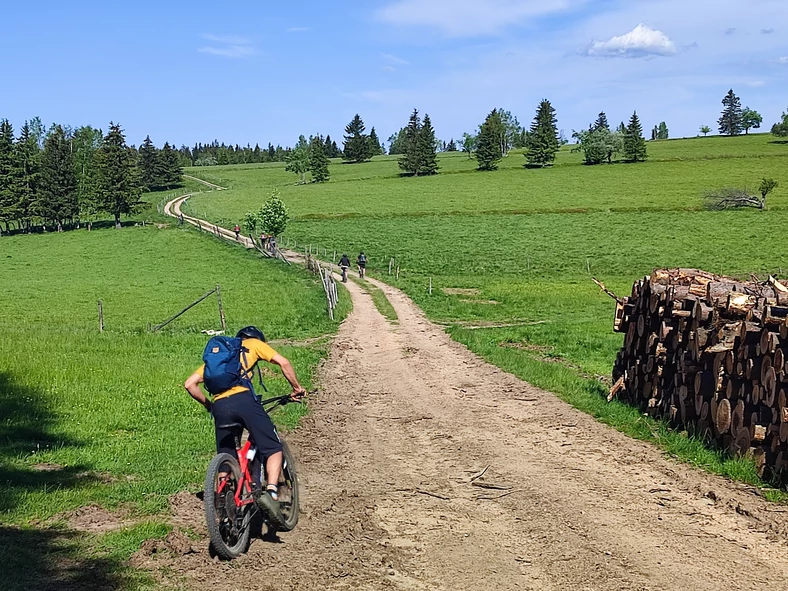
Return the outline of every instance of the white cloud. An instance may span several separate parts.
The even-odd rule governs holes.
[[[581,54],[591,57],[627,57],[668,56],[675,55],[678,51],[676,45],[665,33],[651,28],[644,24],[640,24],[631,31],[623,35],[613,37],[606,41],[593,41]]]
[[[377,15],[380,20],[393,25],[406,26],[425,26],[439,29],[449,36],[454,37],[485,35],[495,33],[506,26],[521,23],[527,20],[559,12],[567,11],[586,2],[586,0],[403,0],[397,0],[378,10]]]
[[[730,36],[736,33],[736,28],[728,28],[726,29],[725,29],[724,33],[726,36]]]
[[[775,61],[780,64],[788,64],[788,56],[784,56],[779,58]]]
[[[227,36],[208,34],[204,34],[200,37],[215,44],[201,47],[196,50],[199,52],[222,57],[237,59],[255,56],[258,52],[251,39],[239,36]]]
[[[774,33],[776,29],[772,28],[765,28],[760,30],[760,32],[765,35],[769,35]]]
[[[396,68],[395,68],[392,66],[389,65],[385,65],[381,68],[385,71],[390,72],[396,72]]]
[[[405,60],[394,55],[385,53],[382,53],[381,56],[384,60],[392,64],[401,65],[407,65],[410,63]]]
[[[242,36],[231,36],[207,34],[202,34],[201,37],[205,40],[222,44],[233,45],[249,45],[252,43],[250,39]]]
[[[753,88],[758,88],[762,87],[766,85],[766,82],[763,80],[752,80],[746,82],[746,85]]]
[[[293,27],[286,29],[286,32],[290,33],[303,32],[309,31],[311,29],[308,27]]]

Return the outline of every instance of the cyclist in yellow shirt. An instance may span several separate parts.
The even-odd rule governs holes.
[[[184,386],[191,396],[211,413],[214,419],[217,453],[226,453],[236,457],[235,441],[232,431],[218,426],[241,422],[250,434],[265,464],[267,480],[265,493],[257,500],[269,510],[278,511],[277,486],[283,462],[282,445],[272,421],[259,402],[252,389],[243,384],[235,386],[214,396],[212,401],[206,397],[200,386],[203,381],[204,364],[186,380]],[[240,338],[245,351],[241,358],[241,363],[246,375],[245,383],[250,385],[256,363],[261,360],[278,365],[293,389],[292,400],[299,400],[305,393],[299,382],[291,363],[267,344],[262,331],[252,325],[240,330],[235,337]]]

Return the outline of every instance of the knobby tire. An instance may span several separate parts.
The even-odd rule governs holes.
[[[231,455],[224,453],[215,455],[210,463],[206,475],[204,490],[204,503],[207,526],[212,547],[218,556],[226,560],[234,559],[247,550],[249,543],[251,527],[251,511],[253,504],[236,507],[234,499],[235,491],[241,479],[241,471],[237,460]],[[221,496],[217,495],[220,472],[229,472],[229,482]]]

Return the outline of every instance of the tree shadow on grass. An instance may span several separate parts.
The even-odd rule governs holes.
[[[75,532],[55,530],[28,529],[9,527],[0,527],[0,547],[4,548],[2,572],[0,576],[0,591],[82,591],[117,590],[130,588],[132,581],[124,574],[125,568],[118,558],[86,556],[86,546],[81,535]]]
[[[41,464],[32,466],[19,460],[36,451],[57,448],[81,446],[81,442],[57,432],[57,416],[48,408],[45,394],[16,382],[11,374],[0,371],[0,514],[13,510],[24,496],[32,492],[87,486],[97,481],[91,466],[79,465],[65,467],[52,464]]]

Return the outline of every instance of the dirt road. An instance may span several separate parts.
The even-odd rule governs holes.
[[[768,504],[750,489],[668,460],[651,446],[627,438],[547,394],[480,360],[429,321],[403,293],[379,283],[399,315],[399,325],[391,326],[357,285],[348,283],[355,310],[342,325],[321,375],[321,389],[302,428],[288,437],[300,461],[303,515],[296,531],[281,536],[281,544],[255,540],[248,554],[229,564],[210,559],[205,538],[176,552],[138,553],[134,563],[150,569],[160,581],[190,589],[414,589],[454,591],[468,589],[709,590],[784,589],[788,587],[788,520],[784,508]],[[175,524],[203,532],[201,502],[185,492],[172,500]]]

